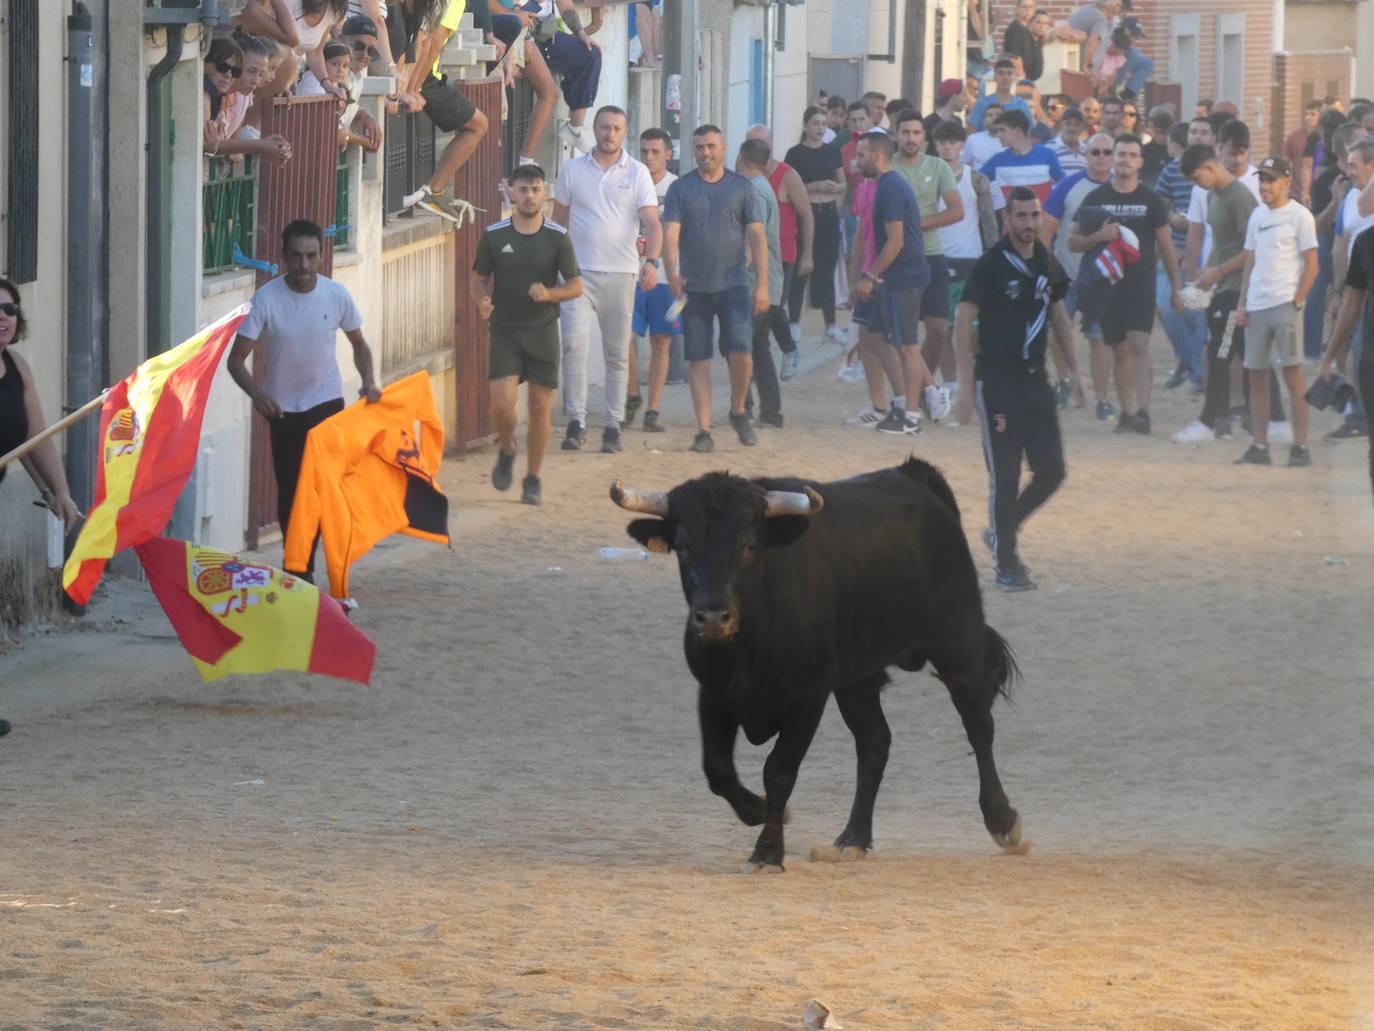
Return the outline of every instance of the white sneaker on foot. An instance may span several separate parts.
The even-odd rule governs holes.
[[[1193,420],[1185,427],[1171,436],[1172,441],[1178,443],[1197,443],[1215,440],[1214,430],[1197,420]]]
[[[923,394],[928,414],[931,419],[937,422],[949,414],[951,403],[948,389],[931,384],[924,389]]]
[[[873,404],[869,403],[857,413],[845,420],[845,425],[857,425],[865,427],[872,427],[877,425],[887,414],[886,410],[877,409]]]
[[[789,329],[791,337],[795,342],[799,342],[801,338],[802,328],[800,324],[801,323],[793,322],[789,324]]]
[[[1289,445],[1293,443],[1293,433],[1291,423],[1270,421],[1268,425],[1268,442],[1272,444]]]
[[[848,335],[846,331],[837,324],[833,324],[826,328],[826,336],[833,342],[842,346],[848,346]]]
[[[576,126],[569,122],[564,122],[560,128],[560,137],[578,152],[586,153],[591,150],[591,144],[586,138],[586,134],[581,127]]]
[[[799,367],[799,351],[794,350],[783,355],[781,364],[780,377],[781,381],[788,381],[792,379],[797,375]]]

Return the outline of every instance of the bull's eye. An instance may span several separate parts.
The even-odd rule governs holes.
[[[743,545],[743,552],[747,555],[752,555],[756,552],[757,548],[756,542],[752,540],[748,540]]]

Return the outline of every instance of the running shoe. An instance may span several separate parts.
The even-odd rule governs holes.
[[[1293,443],[1293,434],[1291,423],[1286,421],[1282,422],[1270,421],[1268,425],[1268,442],[1272,444],[1289,445]]]
[[[1180,386],[1188,379],[1189,375],[1188,370],[1181,362],[1165,382],[1165,388],[1170,390],[1175,389]]]
[[[1095,413],[1098,420],[1103,421],[1109,421],[1114,418],[1117,414],[1115,407],[1108,401],[1103,400],[1096,403]]]
[[[522,480],[522,490],[521,503],[537,506],[542,504],[542,488],[540,479],[537,475],[529,474]]]
[[[712,435],[709,431],[700,431],[695,436],[693,441],[688,450],[699,453],[711,453],[714,449],[714,443]]]
[[[1072,397],[1072,382],[1065,380],[1057,380],[1055,387],[1055,397],[1057,409],[1062,411],[1067,409]]]
[[[1272,460],[1268,448],[1252,444],[1233,464],[1252,464],[1266,466],[1272,465]]]
[[[1325,440],[1333,442],[1337,442],[1345,440],[1364,438],[1368,436],[1367,429],[1358,423],[1348,421],[1325,435]]]
[[[781,413],[769,415],[761,415],[754,425],[758,428],[769,428],[782,429],[784,425],[784,417]]]
[[[1290,448],[1287,466],[1291,468],[1295,468],[1310,467],[1313,463],[1309,449],[1305,446],[1299,445],[1295,445]]]
[[[845,420],[845,425],[858,425],[866,428],[875,426],[882,421],[887,414],[887,410],[876,408],[871,402],[857,413]]]
[[[622,451],[621,430],[613,426],[606,426],[603,430],[603,435],[600,449],[602,453],[618,453]]]
[[[567,425],[561,449],[567,451],[573,451],[580,450],[585,447],[586,441],[585,431],[579,420],[573,418]]]
[[[781,364],[780,377],[781,381],[788,381],[794,378],[798,374],[799,366],[799,350],[794,350],[783,355]]]
[[[934,421],[938,422],[949,414],[951,403],[949,391],[945,387],[936,386],[932,384],[924,389],[923,394],[926,408],[930,418]]]
[[[1018,563],[1017,566],[1004,570],[1000,568],[996,570],[995,579],[996,586],[1003,591],[1010,593],[1034,590],[1037,586],[1035,582],[1031,580],[1025,568]]]
[[[1194,420],[1171,436],[1171,440],[1176,443],[1200,443],[1215,440],[1215,434],[1212,428],[1208,427],[1198,420]]]
[[[864,382],[866,378],[864,372],[862,361],[855,360],[851,362],[844,362],[837,373],[837,380],[844,382]]]
[[[1118,417],[1118,419],[1113,429],[1114,433],[1120,434],[1136,432],[1135,421],[1135,417],[1127,413],[1123,412]]]
[[[455,228],[461,228],[467,222],[474,221],[477,212],[481,210],[465,200],[449,197],[446,192],[436,193],[425,184],[417,191],[405,197],[403,203],[405,207],[419,207],[452,222]]]
[[[833,342],[839,345],[847,347],[849,342],[847,332],[837,324],[832,324],[826,328],[826,337]]]
[[[795,341],[799,341],[801,337],[802,328],[799,322],[793,322],[789,324],[789,330],[791,338]]]
[[[642,424],[642,431],[652,433],[659,433],[666,432],[660,422],[658,410],[646,410]]]
[[[585,154],[591,150],[591,144],[587,139],[587,134],[583,128],[574,125],[570,122],[564,122],[560,128],[560,135],[562,139],[576,150]]]
[[[516,456],[516,452],[506,453],[498,450],[498,457],[491,475],[491,483],[494,488],[500,491],[508,490],[512,484],[514,460]]]
[[[729,422],[737,434],[740,443],[744,446],[754,446],[757,442],[757,438],[753,428],[750,416],[746,413],[730,413]]]
[[[920,432],[920,421],[918,413],[909,413],[894,405],[887,414],[875,427],[878,432],[891,435],[908,435]]]
[[[643,397],[639,394],[629,394],[626,399],[625,408],[625,415],[622,426],[626,426],[631,425],[634,421],[636,416],[643,404]]]

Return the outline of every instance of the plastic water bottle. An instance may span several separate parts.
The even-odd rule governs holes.
[[[599,557],[604,560],[613,561],[647,560],[651,557],[649,552],[641,548],[615,547],[604,547],[599,549]]]
[[[683,297],[675,298],[665,313],[666,320],[670,322],[677,320],[684,310],[686,302],[685,294]]]

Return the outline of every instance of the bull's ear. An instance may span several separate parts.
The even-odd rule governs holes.
[[[763,520],[762,542],[768,546],[783,546],[791,544],[803,535],[810,526],[810,517],[786,515],[769,517]]]
[[[671,549],[669,529],[666,520],[647,518],[634,520],[628,524],[627,533],[649,551],[660,554],[667,554]]]

